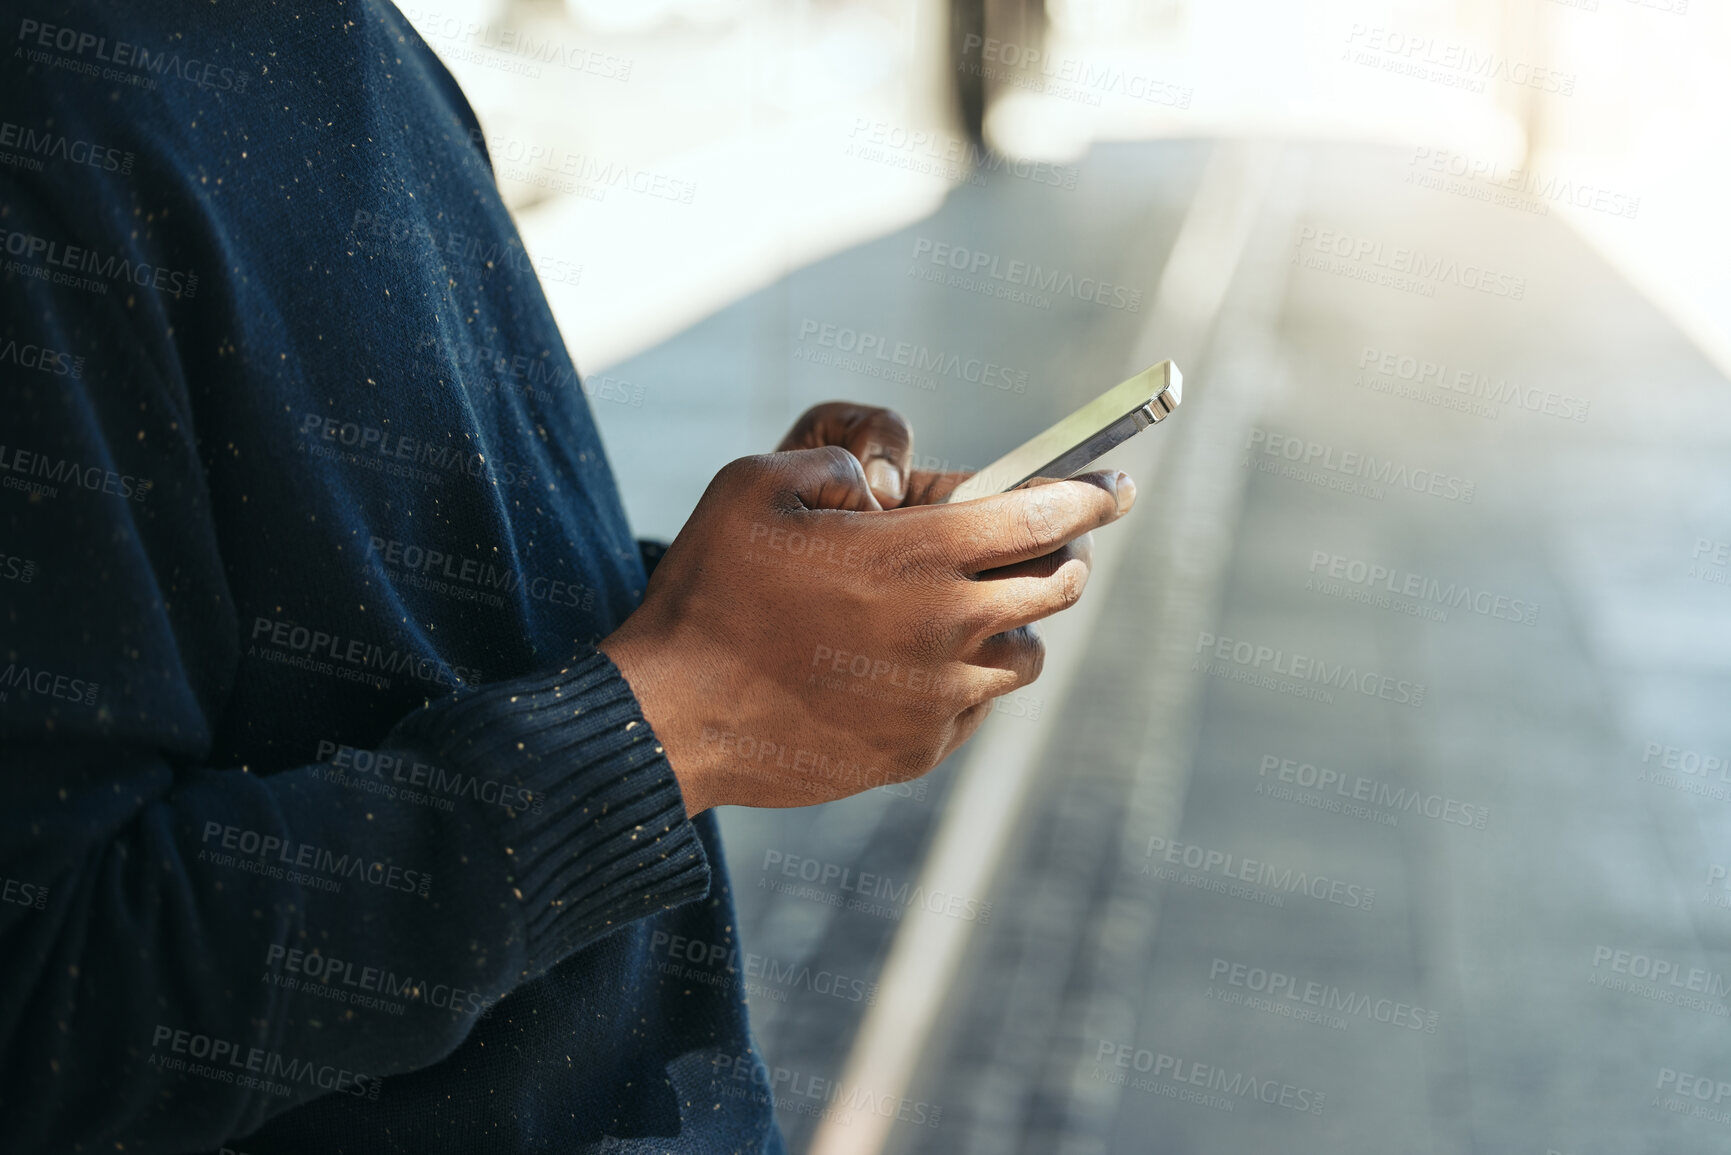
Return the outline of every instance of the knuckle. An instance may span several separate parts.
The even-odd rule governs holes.
[[[837,472],[851,472],[850,466],[857,470],[857,461],[847,449],[839,446],[827,445],[815,448],[812,452],[819,455],[816,459],[827,469]]]
[[[1019,677],[1011,671],[1003,670],[996,670],[981,678],[967,699],[967,710],[990,709],[992,702],[1016,689],[1020,682]]]
[[[960,624],[962,635],[989,646],[1005,628],[1004,621],[1013,603],[999,603],[986,598],[971,599],[963,608],[960,617]]]
[[[749,489],[766,476],[773,473],[775,468],[769,455],[752,455],[731,460],[717,472],[716,482],[733,491]]]
[[[875,534],[867,539],[871,568],[888,579],[927,584],[934,580],[943,572],[944,558],[927,537],[899,534]]]
[[[1087,579],[1087,571],[1085,566],[1065,564],[1060,567],[1056,575],[1059,585],[1057,592],[1057,601],[1060,609],[1069,609],[1079,602],[1085,588]]]
[[[836,446],[827,446],[824,451],[826,455],[825,466],[833,483],[850,488],[864,489],[868,485],[863,465],[848,449]]]
[[[890,756],[886,761],[885,771],[892,782],[905,782],[921,777],[933,768],[934,760],[930,752],[922,748],[901,750]]]
[[[1049,501],[1041,499],[1024,503],[1021,530],[1023,538],[1019,544],[1024,552],[1039,550],[1043,551],[1060,544],[1062,537],[1052,521]]]
[[[1012,692],[1026,684],[1027,680],[1020,662],[1005,667],[1001,667],[990,670],[981,678],[977,685],[977,691],[971,699],[972,705],[990,707],[991,702]]]
[[[921,613],[915,616],[906,629],[905,644],[910,652],[910,657],[917,663],[935,664],[948,656],[955,642],[953,629],[936,614]]]

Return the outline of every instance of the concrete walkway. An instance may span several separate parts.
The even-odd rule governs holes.
[[[1555,218],[1411,183],[1404,152],[1316,146],[1289,163],[1200,363],[1184,366],[1195,433],[1144,491],[1116,577],[1075,685],[1033,687],[992,723],[1060,710],[1016,855],[975,903],[970,951],[887,1146],[901,1152],[1707,1153],[1731,1147],[1731,768],[1731,500],[1726,381]],[[924,456],[976,466],[1116,378],[1147,335],[1138,311],[1051,293],[1027,302],[995,295],[1012,260],[1151,294],[1209,150],[1199,143],[1096,147],[1067,189],[1003,174],[958,190],[931,220],[810,267],[611,372],[644,400],[593,402],[636,524],[665,534],[726,459],[767,448],[805,405],[839,395],[895,405],[913,420]],[[897,924],[893,910],[859,910],[768,889],[791,860],[812,859],[903,883],[915,878],[951,773],[940,767],[912,797],[882,790],[817,810],[725,814],[746,948],[764,958],[752,988],[754,1022],[770,1064],[787,1072],[779,1108],[793,1150],[808,1145]],[[1166,496],[1208,507],[1222,563],[1187,578]],[[1010,390],[938,370],[892,379],[869,349],[923,348],[927,365],[991,361]],[[949,284],[939,245],[987,275]]]

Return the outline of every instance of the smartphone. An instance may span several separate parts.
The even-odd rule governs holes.
[[[1036,478],[1064,479],[1082,472],[1106,452],[1169,416],[1181,402],[1182,376],[1174,363],[1168,359],[1148,368],[1112,388],[970,477],[953,491],[946,501],[957,502],[1012,490]]]

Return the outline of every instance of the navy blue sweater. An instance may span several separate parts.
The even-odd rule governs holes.
[[[735,921],[712,819],[688,822],[671,770],[627,683],[594,645],[636,606],[646,581],[588,407],[536,278],[578,276],[572,254],[527,255],[500,200],[474,117],[452,79],[389,2],[7,3],[0,89],[0,528],[0,1150],[303,1153],[780,1150],[736,975],[723,969],[702,983],[661,974],[672,934],[732,950]]]

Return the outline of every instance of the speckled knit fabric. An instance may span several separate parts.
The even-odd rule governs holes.
[[[586,403],[538,283],[579,271],[574,254],[527,255],[498,196],[474,118],[452,79],[389,3],[153,3],[1,4],[10,47],[0,79],[0,377],[5,399],[0,431],[0,816],[0,1149],[9,1152],[756,1152],[781,1148],[749,1033],[739,975],[677,976],[653,945],[677,937],[734,948],[733,910],[712,818],[688,822],[673,773],[619,670],[593,648],[640,600],[646,577]]]

